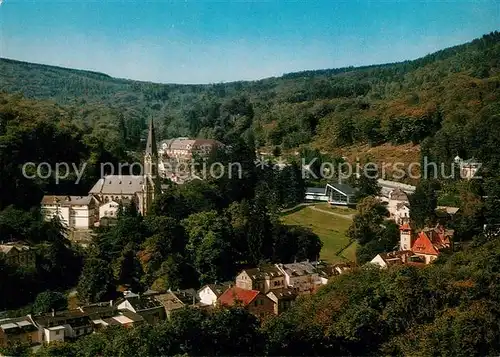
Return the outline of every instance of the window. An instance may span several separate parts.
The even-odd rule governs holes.
[[[57,329],[55,332],[55,335],[59,335],[60,333],[59,329],[58,331]]]
[[[258,306],[259,300],[255,300],[254,305],[254,306]]]

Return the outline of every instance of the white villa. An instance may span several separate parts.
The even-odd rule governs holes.
[[[99,217],[99,203],[96,198],[90,195],[88,196],[63,196],[47,195],[42,198],[41,206],[42,212],[46,220],[50,220],[57,215],[61,221],[67,228],[76,229],[88,229],[94,226],[94,223],[98,221]]]

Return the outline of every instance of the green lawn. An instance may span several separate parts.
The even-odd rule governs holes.
[[[327,213],[316,211],[307,207],[302,207],[299,209],[283,215],[282,219],[285,224],[294,225],[298,225],[308,227],[319,236],[323,243],[323,247],[320,254],[320,258],[328,262],[334,263],[349,260],[354,260],[356,245],[353,244],[339,254],[336,254],[349,243],[349,239],[346,237],[345,233],[351,224],[351,220],[333,216]],[[327,210],[329,207],[324,208],[319,203],[318,208]]]

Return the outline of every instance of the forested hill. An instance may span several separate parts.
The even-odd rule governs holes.
[[[449,123],[459,123],[463,126],[498,110],[500,86],[500,33],[496,31],[471,42],[443,50],[416,60],[391,64],[300,72],[256,81],[197,85],[159,84],[113,78],[101,73],[85,71],[0,59],[0,90],[10,93],[22,92],[25,97],[37,99],[49,99],[68,107],[76,121],[84,123],[102,135],[126,129],[130,142],[140,145],[146,119],[152,115],[157,122],[162,137],[184,135],[214,138],[227,142],[238,138],[253,139],[260,146],[280,146],[285,149],[292,148],[311,143],[320,148],[328,150],[365,145],[372,146],[385,145],[418,144],[428,137],[432,137]],[[464,155],[474,154],[473,149],[461,146]]]

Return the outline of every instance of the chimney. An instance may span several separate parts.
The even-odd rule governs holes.
[[[109,303],[110,306],[113,306],[113,300],[110,300]]]
[[[56,310],[52,309],[52,314],[51,312],[52,317],[55,317],[55,311]]]

